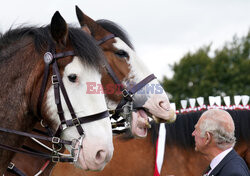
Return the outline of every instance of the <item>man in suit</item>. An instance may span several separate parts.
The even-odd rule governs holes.
[[[210,109],[203,113],[195,126],[195,130],[193,131],[192,135],[195,139],[195,150],[203,155],[210,163],[209,167],[205,174],[205,175],[210,176],[250,176],[249,170],[246,164],[243,159],[239,156],[233,148],[235,144],[236,139],[234,135],[235,128],[233,120],[230,114],[226,111],[218,109]]]

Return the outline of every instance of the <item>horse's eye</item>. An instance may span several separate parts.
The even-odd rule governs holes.
[[[121,58],[128,58],[129,56],[127,52],[123,50],[119,50],[114,53]]]
[[[75,74],[70,74],[68,77],[69,81],[74,82],[76,82],[77,79],[77,75]]]

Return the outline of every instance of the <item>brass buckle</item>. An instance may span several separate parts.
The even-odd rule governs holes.
[[[12,170],[14,168],[15,164],[11,162],[10,162],[8,166],[8,169]]]
[[[60,162],[60,160],[59,156],[52,156],[52,162],[56,162],[54,163]]]
[[[59,82],[57,78],[57,75],[52,75],[51,79],[52,83],[52,85],[58,84]]]
[[[128,90],[126,89],[125,88],[122,92],[124,98],[125,97],[130,96],[130,94]]]
[[[51,139],[52,143],[56,144],[60,143],[60,138],[56,137],[52,137],[52,141]]]
[[[73,119],[72,118],[72,122],[74,125],[74,126],[78,127],[77,126],[81,125],[81,124],[78,118],[77,117]]]
[[[108,110],[110,115],[114,115],[116,111],[111,109]]]

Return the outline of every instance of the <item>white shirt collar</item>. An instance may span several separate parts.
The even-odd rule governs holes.
[[[213,159],[210,164],[211,169],[208,173],[208,176],[211,172],[223,159],[233,148],[233,147],[230,148],[225,150],[219,154],[214,158]]]

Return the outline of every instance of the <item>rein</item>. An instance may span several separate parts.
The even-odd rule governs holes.
[[[141,109],[145,109],[142,107],[138,107],[134,102],[133,98],[134,94],[144,87],[153,80],[157,77],[153,74],[150,75],[145,78],[131,88],[129,89],[124,86],[118,78],[108,62],[107,61],[105,58],[104,63],[105,67],[108,73],[111,77],[113,79],[114,83],[120,86],[120,89],[123,97],[122,99],[117,106],[115,110],[110,110],[112,111],[112,115],[113,116],[109,117],[117,121],[120,116],[121,118],[121,116],[127,120],[125,121],[120,121],[112,124],[112,127],[122,126],[119,124],[123,123],[126,129],[130,127],[130,123],[128,119],[130,114],[133,110]],[[100,45],[111,39],[115,38],[115,36],[114,34],[110,34],[97,41],[97,44]],[[129,111],[125,113],[124,112],[124,111]]]
[[[37,109],[37,113],[41,120],[42,118],[41,112],[41,108],[46,87],[48,81],[48,77],[50,73],[50,65],[52,64],[53,75],[52,76],[52,85],[54,86],[55,102],[57,106],[58,115],[59,115],[61,123],[55,133],[50,137],[32,134],[28,133],[0,127],[0,131],[28,137],[47,141],[52,142],[52,155],[50,154],[28,150],[23,149],[10,146],[2,144],[0,144],[0,148],[14,152],[22,153],[34,156],[51,160],[53,162],[77,162],[79,154],[82,147],[82,142],[85,135],[84,131],[81,125],[82,124],[100,120],[109,116],[109,112],[107,111],[83,117],[77,117],[75,113],[72,105],[67,94],[66,90],[61,77],[57,63],[57,60],[69,56],[73,56],[75,55],[73,51],[68,51],[61,53],[55,53],[55,49],[51,49],[54,47],[51,47],[50,50],[52,52],[46,52],[44,55],[44,61],[45,65],[44,74],[41,87],[40,92],[38,99]],[[59,137],[65,128],[75,126],[81,138],[71,140],[73,141],[64,140]],[[65,119],[64,113],[61,102],[60,89],[63,95],[67,106],[70,112],[72,119],[68,120]],[[59,152],[62,148],[62,144],[69,145],[72,147],[71,154],[66,157],[61,155]],[[76,147],[77,141],[79,145]],[[63,125],[67,126],[64,128]],[[75,155],[75,150],[77,152]]]

